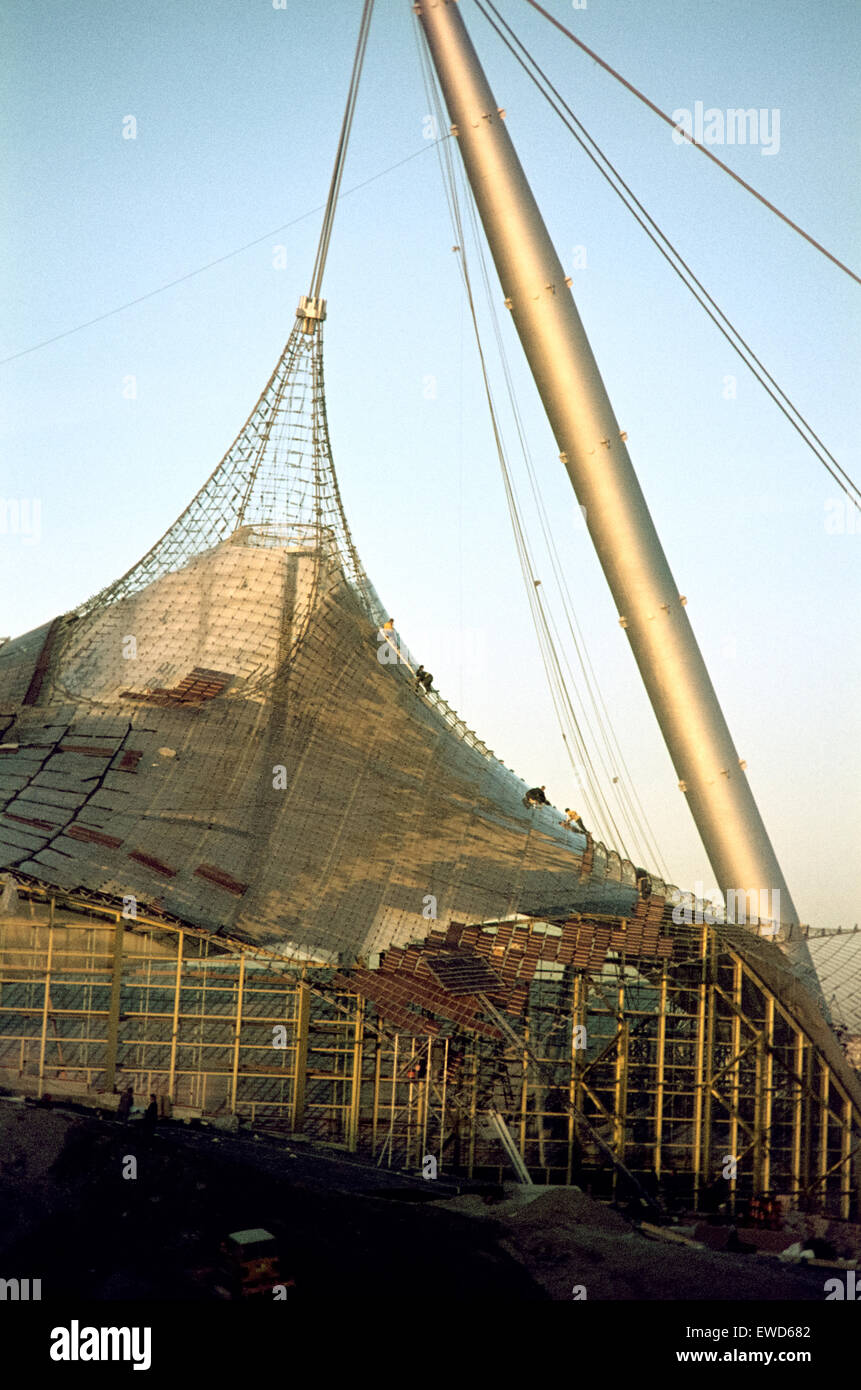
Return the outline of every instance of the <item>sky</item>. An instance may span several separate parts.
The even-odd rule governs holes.
[[[127,569],[167,528],[223,456],[265,384],[308,286],[358,30],[361,0],[176,0],[9,3],[2,4],[4,146],[2,262],[0,527],[0,635],[15,636],[71,608]],[[470,2],[461,9],[562,260],[665,549],[801,918],[819,928],[861,921],[858,886],[861,765],[858,634],[861,519],[667,267]],[[351,530],[367,571],[412,651],[434,672],[436,686],[503,761],[561,806],[576,805],[577,789],[554,717],[517,560],[435,153],[409,0],[377,0],[326,276],[327,407],[334,457]],[[850,0],[723,0],[545,2],[552,13],[666,111],[744,108],[768,112],[768,141],[714,148],[720,157],[856,272],[861,262],[858,82],[861,12]],[[843,466],[858,478],[859,287],[695,151],[521,0],[499,0],[499,7],[595,138]],[[502,327],[532,454],[586,643],[639,795],[676,884],[708,893],[714,879],[689,814],[509,320]]]

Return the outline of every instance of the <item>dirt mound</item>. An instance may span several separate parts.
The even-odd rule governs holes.
[[[438,1205],[490,1222],[499,1246],[522,1264],[532,1279],[556,1302],[584,1298],[591,1300],[762,1300],[822,1297],[822,1280],[816,1272],[792,1270],[752,1257],[698,1250],[639,1232],[616,1211],[573,1188],[522,1188],[503,1202],[489,1203],[476,1194],[466,1195]]]
[[[505,1222],[520,1232],[562,1231],[571,1227],[586,1227],[602,1232],[630,1233],[631,1227],[619,1212],[594,1200],[575,1188],[559,1187],[542,1190],[540,1195],[505,1212]]]

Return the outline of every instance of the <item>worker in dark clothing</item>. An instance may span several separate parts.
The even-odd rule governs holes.
[[[406,1072],[406,1077],[408,1081],[419,1081],[425,1078],[427,1067],[427,1059],[423,1055],[411,1061]]]
[[[651,877],[645,869],[636,867],[635,872],[638,894],[645,902],[651,897],[652,889],[652,882]]]
[[[740,1237],[737,1228],[735,1224],[731,1224],[729,1228],[727,1242],[725,1248],[727,1252],[735,1253],[748,1254],[755,1252],[756,1248],[756,1244],[743,1241]]]
[[[415,677],[415,689],[417,692],[423,687],[426,693],[429,693],[432,687],[433,677],[431,673],[425,670],[422,664],[417,669]]]
[[[525,803],[530,806],[541,805],[550,805],[545,793],[547,789],[543,786],[529,789],[524,798]]]
[[[117,1114],[118,1120],[124,1124],[128,1122],[129,1116],[133,1102],[133,1088],[129,1085],[122,1093],[120,1097],[117,1109]]]
[[[158,1106],[156,1096],[153,1094],[150,1095],[150,1102],[145,1111],[142,1122],[146,1130],[152,1132],[157,1124],[158,1118]]]

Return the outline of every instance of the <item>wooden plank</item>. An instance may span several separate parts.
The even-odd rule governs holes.
[[[194,870],[194,874],[215,884],[236,896],[242,897],[248,889],[249,885],[239,881],[226,872],[213,865],[201,864]]]
[[[133,851],[128,854],[129,858],[149,868],[162,876],[171,878],[176,876],[178,871],[172,867],[164,863],[153,856],[139,851]]]

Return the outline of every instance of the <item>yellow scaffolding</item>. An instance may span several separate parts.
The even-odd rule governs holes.
[[[175,1115],[207,1115],[333,1144],[395,1167],[419,1171],[431,1156],[437,1169],[498,1180],[512,1173],[485,1116],[491,1108],[503,1116],[535,1183],[586,1183],[599,1195],[617,1192],[618,1176],[602,1144],[639,1179],[668,1185],[700,1207],[718,1190],[732,1207],[768,1189],[790,1204],[852,1220],[859,1217],[858,1153],[861,1135],[857,1082],[776,996],[743,951],[704,926],[688,930],[686,955],[653,963],[611,952],[600,971],[573,967],[533,982],[524,1018],[514,1024],[522,1047],[437,1022],[410,1032],[389,1024],[376,1007],[323,962],[290,966],[281,956],[158,919],[127,920],[73,899],[40,902],[35,891],[29,915],[0,921],[0,1085],[32,1093],[86,1097],[110,1109],[122,1089],[170,1096]]]

